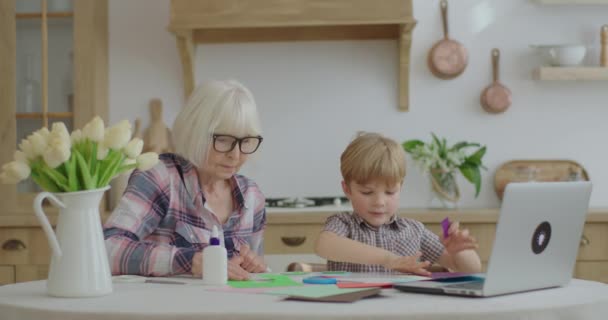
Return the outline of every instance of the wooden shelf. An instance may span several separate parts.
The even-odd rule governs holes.
[[[608,0],[533,0],[536,2],[540,4],[547,5],[608,5]]]
[[[416,24],[413,14],[413,0],[385,0],[376,2],[367,0],[327,0],[321,1],[299,0],[282,1],[272,0],[240,1],[212,0],[171,0],[169,30],[175,34],[182,65],[184,94],[187,98],[194,89],[194,60],[197,43],[209,43],[279,41],[342,40],[394,39],[398,41],[399,60],[398,64],[399,84],[399,110],[407,111],[409,107],[409,63],[412,31]]]
[[[70,119],[74,116],[72,112],[51,112],[46,114],[49,119]],[[32,113],[17,113],[16,116],[17,119],[42,119],[43,117],[43,113],[39,112],[36,112]]]
[[[41,19],[42,17],[42,13],[38,12],[33,12],[29,13],[17,13],[16,16],[17,19]],[[66,18],[73,17],[73,12],[48,12],[47,14],[47,18]]]
[[[552,81],[608,81],[608,67],[540,67],[533,71],[533,77],[535,80]]]

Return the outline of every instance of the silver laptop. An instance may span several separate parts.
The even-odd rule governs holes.
[[[486,273],[462,277],[395,284],[396,289],[408,292],[484,297],[520,292],[566,285],[571,278],[585,221],[592,187],[591,182],[532,182],[507,184],[497,226],[495,239]]]

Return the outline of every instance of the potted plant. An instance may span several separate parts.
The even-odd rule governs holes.
[[[34,201],[34,211],[46,234],[53,253],[51,260],[47,285],[47,291],[50,295],[62,297],[88,297],[104,295],[112,292],[112,283],[99,212],[99,204],[112,179],[121,173],[135,168],[146,170],[154,166],[158,161],[158,153],[142,153],[143,143],[139,138],[131,139],[131,125],[126,119],[109,128],[105,128],[101,118],[96,117],[79,130],[75,130],[70,134],[63,122],[55,122],[50,131],[45,127],[31,134],[19,144],[19,149],[15,152],[13,161],[4,165],[0,174],[0,179],[3,183],[14,184],[31,176],[34,182],[45,191],[38,194]],[[47,198],[60,209],[55,233],[42,208],[42,202]]]
[[[402,145],[405,151],[410,154],[415,163],[426,173],[428,172],[430,179],[434,198],[438,199],[443,207],[455,208],[460,197],[460,194],[456,179],[457,170],[470,182],[475,185],[475,197],[478,197],[481,187],[481,169],[486,169],[482,163],[482,159],[486,151],[486,147],[476,143],[462,141],[450,146],[445,138],[440,139],[432,132],[432,141],[426,143],[417,139],[405,141]]]

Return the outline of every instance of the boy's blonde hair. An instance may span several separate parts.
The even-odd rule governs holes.
[[[378,133],[360,132],[356,137],[347,147],[341,156],[341,169],[342,177],[347,185],[352,181],[362,184],[378,179],[382,180],[388,184],[402,183],[405,177],[406,171],[406,160],[405,152],[401,146],[395,141]]]

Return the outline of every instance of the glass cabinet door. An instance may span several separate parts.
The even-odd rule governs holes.
[[[44,126],[50,129],[53,122],[63,122],[70,132],[72,130],[73,116],[73,60],[72,56],[73,40],[73,19],[72,4],[70,0],[16,0],[15,5],[16,31],[16,140],[16,146],[32,132]],[[33,193],[41,191],[30,178],[22,182],[17,186],[18,198],[26,204],[30,203]]]
[[[96,115],[107,121],[108,99],[108,0],[0,0],[0,165],[11,161],[16,148],[24,137],[44,126],[51,127],[53,122],[64,122],[69,131],[81,127]],[[0,215],[12,215],[32,212],[32,199],[40,190],[32,181],[26,181],[17,186],[0,184]]]

